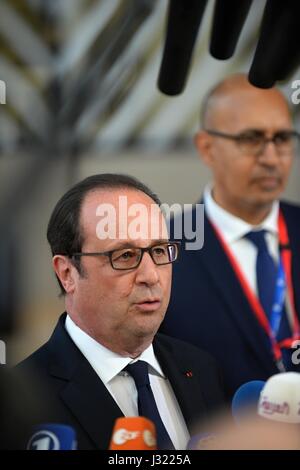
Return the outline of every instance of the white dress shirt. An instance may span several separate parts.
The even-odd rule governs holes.
[[[152,344],[137,358],[124,357],[119,355],[108,349],[96,341],[76,325],[67,314],[65,327],[71,338],[95,371],[110,393],[125,416],[138,416],[137,392],[133,378],[128,373],[122,370],[129,364],[139,360],[143,360],[149,364],[149,378],[151,386],[161,418],[172,441],[175,449],[181,450],[185,449],[190,436],[184,419],[178,403],[169,381],[164,375],[154,353]],[[100,401],[98,406],[102,407]]]
[[[209,219],[216,227],[220,231],[225,242],[230,249],[238,264],[245,278],[253,292],[257,295],[258,292],[256,278],[256,267],[257,249],[253,243],[244,237],[249,232],[253,230],[266,230],[267,232],[265,237],[269,252],[277,263],[279,258],[278,239],[278,225],[279,201],[274,201],[271,210],[265,219],[258,225],[254,226],[235,216],[225,210],[217,204],[213,198],[212,193],[211,186],[206,186],[204,193],[204,203],[206,213]]]

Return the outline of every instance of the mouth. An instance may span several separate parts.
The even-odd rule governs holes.
[[[257,178],[257,181],[262,188],[264,189],[268,189],[270,190],[278,188],[278,186],[280,186],[281,181],[279,177],[271,176],[267,176],[263,177]]]
[[[161,305],[161,300],[159,299],[146,299],[139,302],[135,303],[135,305],[139,310],[146,311],[154,311],[158,309]]]

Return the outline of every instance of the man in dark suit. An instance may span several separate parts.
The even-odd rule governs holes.
[[[47,237],[53,254],[53,266],[65,300],[66,313],[62,315],[50,340],[16,368],[20,376],[28,380],[35,399],[35,406],[29,411],[32,424],[53,422],[70,425],[76,430],[79,449],[108,449],[115,418],[141,414],[153,420],[157,428],[159,448],[185,449],[192,428],[222,404],[223,398],[218,371],[214,361],[209,355],[181,341],[156,333],[164,316],[169,300],[171,286],[172,264],[178,257],[178,244],[169,242],[165,221],[159,208],[159,200],[147,187],[133,178],[123,175],[103,174],[87,178],[70,189],[58,202],[49,221]]]
[[[212,171],[213,183],[205,188],[203,201],[205,209],[204,224],[196,228],[200,233],[204,228],[204,246],[200,251],[183,250],[180,259],[174,269],[171,299],[161,331],[190,342],[211,352],[222,366],[226,388],[229,397],[245,382],[258,379],[265,380],[271,375],[284,370],[295,370],[299,367],[293,353],[299,333],[300,295],[300,207],[278,201],[287,183],[299,135],[293,128],[287,103],[282,94],[276,89],[264,90],[253,87],[244,75],[239,74],[229,77],[217,85],[209,94],[204,105],[202,117],[202,128],[195,137],[195,142],[200,155]]]

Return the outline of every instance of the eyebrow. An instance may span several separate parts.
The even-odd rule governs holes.
[[[128,248],[140,248],[139,246],[131,244],[128,242],[123,242],[114,247],[113,247],[110,249],[105,251],[111,251],[123,249]],[[164,243],[169,243],[169,239],[156,239],[158,240],[154,240],[150,241],[153,242],[146,248],[158,245]]]
[[[242,134],[246,132],[259,132],[264,133],[269,132],[265,130],[267,129],[261,128],[254,128],[250,127],[252,128],[247,128],[239,132],[239,134]],[[280,132],[294,131],[294,128],[289,127],[285,127],[283,128],[278,128],[277,130],[273,131],[273,134]]]

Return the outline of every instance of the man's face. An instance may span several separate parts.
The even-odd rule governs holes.
[[[292,163],[292,154],[286,155],[279,155],[273,143],[268,143],[262,153],[258,156],[243,152],[236,142],[222,138],[206,135],[204,139],[206,144],[197,146],[205,161],[211,168],[214,178],[214,197],[223,207],[234,212],[236,208],[250,210],[268,205],[278,198],[286,186]],[[237,134],[250,130],[259,130],[264,132],[267,137],[272,137],[275,132],[292,129],[288,108],[284,100],[276,90],[261,90],[248,86],[228,96],[221,97],[217,112],[207,127],[230,134]]]
[[[149,254],[145,252],[139,266],[133,270],[121,271],[113,269],[108,256],[85,256],[81,257],[83,277],[73,270],[74,280],[72,296],[72,309],[77,315],[76,322],[92,336],[108,348],[117,351],[121,350],[123,345],[131,338],[147,338],[151,341],[164,317],[169,301],[170,295],[172,270],[171,265],[155,265]],[[143,193],[135,190],[122,189],[117,191],[95,191],[88,194],[83,202],[80,219],[82,232],[84,237],[82,252],[105,252],[125,247],[148,247],[154,245],[159,240],[168,240],[166,225],[160,212],[152,199]],[[112,205],[116,211],[116,239],[99,239],[99,224],[99,206],[104,203]],[[134,224],[134,216],[129,216],[120,210],[119,203],[119,195],[126,196],[128,209],[132,204],[142,204],[144,208],[144,214],[138,214],[142,226],[148,233],[141,234],[138,239],[131,239],[135,226],[138,231],[141,227]],[[126,234],[126,239],[118,239],[120,226],[119,220],[125,221],[127,216],[128,221],[122,227],[123,232],[131,225],[132,232]],[[152,238],[151,233],[155,224],[157,232]],[[151,210],[151,206],[156,208],[155,215]]]

